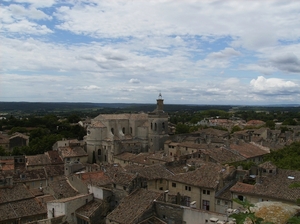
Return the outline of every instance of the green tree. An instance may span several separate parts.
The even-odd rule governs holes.
[[[266,127],[267,127],[273,130],[275,129],[275,122],[273,120],[270,120],[266,121],[266,125],[265,123]]]
[[[72,114],[70,115],[69,115],[67,119],[69,123],[77,123],[82,119],[76,114]]]
[[[1,146],[0,147],[0,156],[7,156],[8,154],[5,149]]]
[[[189,133],[190,127],[188,125],[180,123],[179,122],[176,126],[176,132],[174,133],[178,134]]]

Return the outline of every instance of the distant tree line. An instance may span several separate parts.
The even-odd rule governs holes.
[[[8,134],[12,134],[16,132],[25,133],[23,134],[29,135],[29,146],[18,147],[14,148],[11,154],[16,155],[24,154],[29,155],[40,154],[52,149],[53,144],[57,141],[63,138],[70,139],[75,139],[82,140],[86,133],[83,127],[82,127],[77,124],[80,120],[79,116],[75,114],[71,114],[67,117],[62,119],[54,115],[50,114],[42,117],[30,116],[25,118],[19,119],[15,118],[14,116],[10,116],[8,119],[0,121],[0,129],[3,131],[8,131]],[[2,147],[0,150],[0,155],[6,155],[6,154]]]

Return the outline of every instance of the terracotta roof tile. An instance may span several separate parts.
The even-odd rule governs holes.
[[[48,155],[46,154],[39,154],[37,155],[25,156],[26,161],[26,165],[29,166],[39,166],[48,165],[52,162],[51,161]]]
[[[241,155],[246,158],[251,158],[264,155],[268,153],[266,150],[264,150],[259,147],[255,145],[250,143],[245,143],[241,142],[238,144],[230,144],[230,149],[237,151]]]
[[[26,199],[24,200],[11,202],[7,204],[4,204],[0,205],[0,213],[1,221],[3,221],[18,218],[37,215],[45,215],[46,217],[47,212],[46,208],[35,199],[31,198],[32,199]]]
[[[59,147],[58,150],[61,154],[63,158],[76,157],[87,156],[87,154],[82,147],[73,147],[75,148],[67,147]]]
[[[0,188],[0,204],[10,202],[16,201],[33,198],[34,197],[32,193],[29,191],[28,190],[24,184],[16,184],[11,188]]]
[[[206,163],[199,168],[194,171],[192,171],[182,174],[178,174],[169,178],[169,180],[172,180],[178,182],[183,183],[194,186],[200,187],[204,187],[214,189],[216,189],[218,185],[220,179],[220,175],[221,171],[223,174],[223,178],[226,179],[227,175],[229,175],[229,174],[225,168],[221,165],[213,163]]]
[[[97,201],[93,200],[94,201],[91,201],[85,205],[76,210],[76,214],[81,215],[85,217],[91,217],[94,213],[96,211],[101,209],[102,211],[104,210],[108,211],[108,206],[109,206],[106,201],[101,200]],[[106,213],[105,211],[103,212]]]
[[[115,210],[112,211],[107,217],[107,219],[122,224],[134,223],[138,221],[138,220],[142,215],[145,212],[153,206],[154,200],[160,198],[162,194],[157,192],[149,191],[145,189],[140,189],[135,191],[131,194],[122,200]]]
[[[52,165],[63,164],[64,164],[64,163],[60,156],[59,155],[58,151],[56,150],[50,150],[52,151],[48,151],[44,154],[47,154],[49,157]]]
[[[174,174],[167,169],[164,165],[157,164],[146,167],[136,166],[135,165],[127,166],[125,167],[126,171],[130,172],[134,174],[138,174],[140,176],[149,180],[160,179],[165,179],[170,177],[174,175]]]
[[[276,199],[281,200],[290,201],[295,203],[297,198],[299,198],[300,194],[300,188],[290,188],[289,186],[293,183],[300,181],[300,171],[296,171],[288,170],[278,169],[278,173],[275,175],[262,176],[260,183],[257,183],[254,185],[247,184],[239,182],[230,189],[232,192],[250,194],[255,195],[261,197],[267,197]]]
[[[49,188],[54,192],[54,196],[57,198],[66,198],[76,196],[78,193],[69,183],[65,177],[63,177],[58,180],[50,182],[49,184]]]
[[[88,185],[89,184],[96,186],[104,186],[111,185],[113,182],[109,176],[104,173],[106,172],[102,171],[97,171],[95,172],[91,172],[79,174],[80,175],[83,182]]]

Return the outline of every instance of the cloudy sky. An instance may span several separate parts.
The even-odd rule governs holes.
[[[154,103],[160,91],[166,104],[222,104],[253,105],[291,103],[300,104],[300,1],[284,0],[225,0],[96,0],[1,0],[0,5],[0,101],[59,102],[89,102]]]

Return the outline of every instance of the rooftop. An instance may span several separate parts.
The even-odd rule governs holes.
[[[133,223],[137,221],[139,217],[153,206],[154,200],[157,200],[162,194],[157,192],[149,191],[145,189],[138,189],[131,194],[127,197],[120,201],[120,203],[115,210],[112,211],[107,217],[108,220],[111,220],[121,224],[124,224]]]
[[[39,155],[35,155],[25,156],[26,161],[26,165],[29,166],[42,166],[47,165],[51,163],[51,161],[48,155],[46,154],[37,154]]]
[[[78,193],[69,183],[65,177],[63,177],[58,180],[50,182],[49,184],[49,188],[53,190],[54,193],[56,198],[65,198],[72,197],[78,194]]]
[[[292,184],[300,181],[300,171],[296,171],[288,170],[278,169],[277,174],[265,176],[260,177],[261,181],[253,185],[238,182],[230,189],[232,192],[248,194],[255,195],[264,198],[271,198],[279,200],[288,201],[295,203],[297,198],[299,198],[300,194],[300,188],[290,188],[289,186]]]
[[[87,155],[87,154],[82,147],[76,147],[72,148],[67,146],[68,147],[59,147],[58,150],[61,154],[63,158],[78,157],[88,156]]]
[[[169,180],[182,183],[193,186],[209,188],[213,189],[217,188],[220,178],[220,174],[222,173],[223,178],[226,179],[226,177],[230,174],[229,171],[227,171],[225,167],[221,165],[213,163],[206,163],[199,168],[193,171],[187,172],[182,174],[178,174],[169,178]]]
[[[78,214],[85,217],[91,217],[95,211],[99,209],[104,210],[108,210],[108,205],[105,201],[101,200],[97,201],[93,200],[94,201],[91,201],[80,208],[76,210],[76,214]]]
[[[230,149],[237,151],[240,155],[248,159],[251,158],[264,155],[268,153],[267,151],[256,145],[249,143],[240,142],[237,144],[230,144]]]

